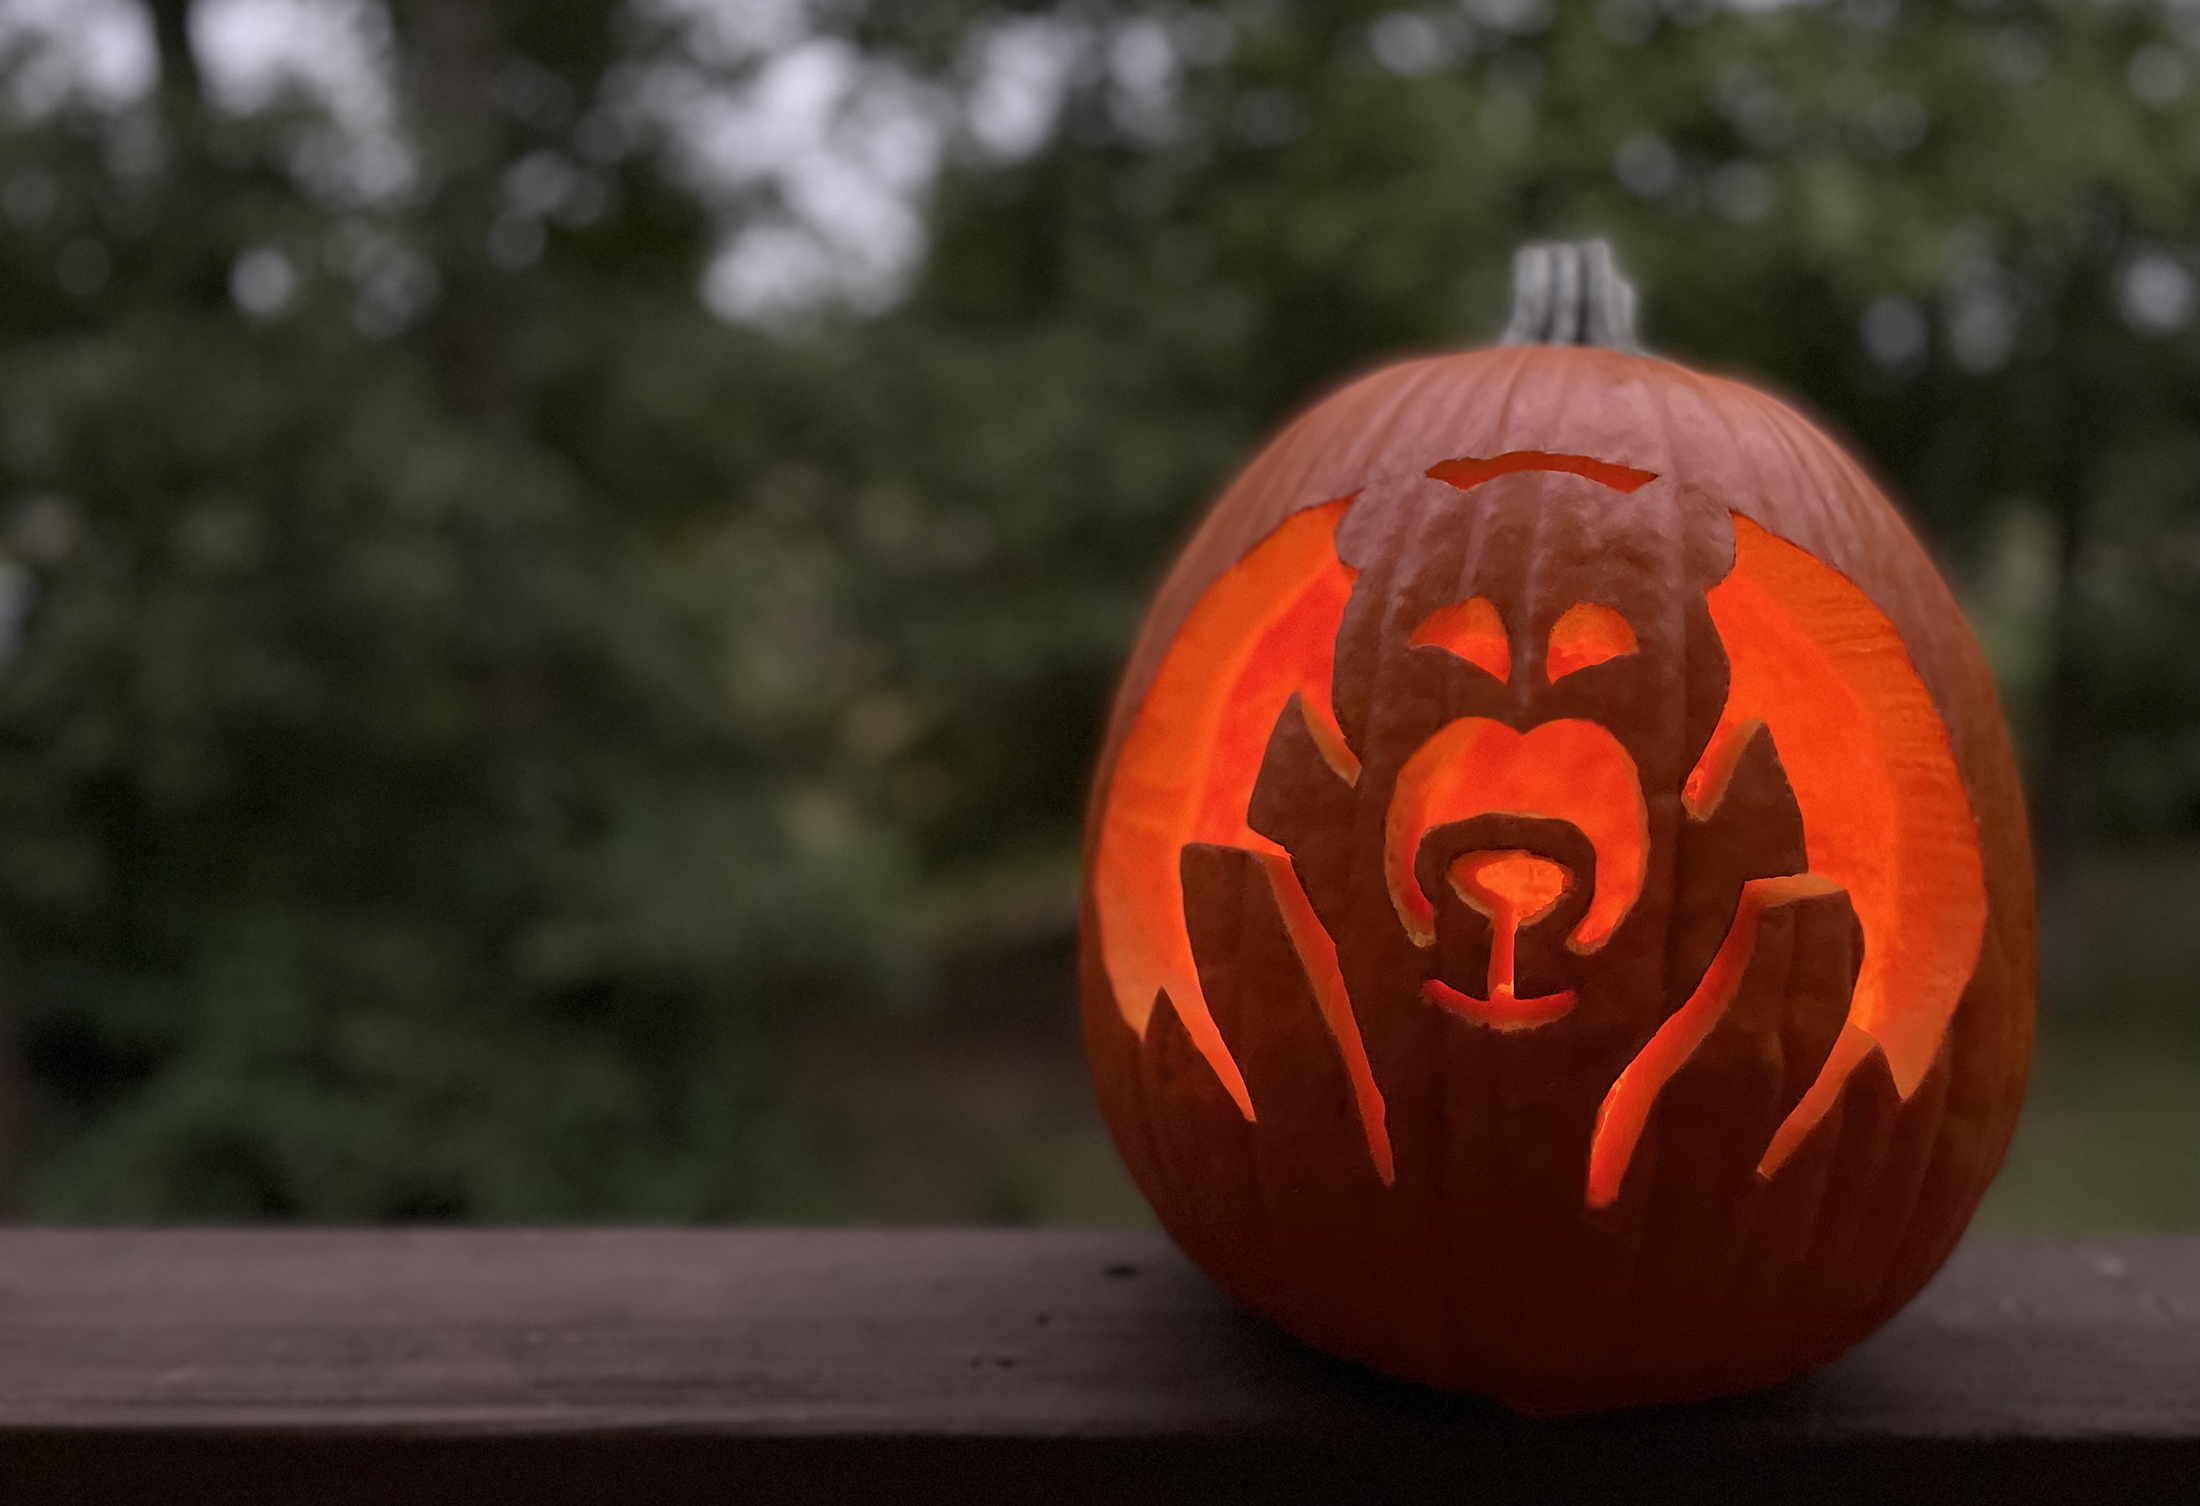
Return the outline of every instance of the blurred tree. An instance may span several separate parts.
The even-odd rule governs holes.
[[[301,95],[239,115],[200,96],[188,5],[160,6],[161,88],[125,110],[64,107],[9,132],[0,381],[13,586],[37,602],[0,696],[0,876],[36,1109],[27,1201],[41,1215],[561,1216],[726,1214],[803,1195],[773,1143],[763,1040],[772,1014],[865,970],[894,853],[890,835],[865,847],[811,769],[800,715],[749,714],[734,683],[744,651],[725,608],[774,590],[790,623],[774,650],[824,661],[840,646],[795,642],[811,590],[799,549],[753,551],[741,495],[789,416],[749,356],[761,342],[710,323],[693,296],[708,220],[613,124],[583,112],[615,55],[608,4],[420,4],[390,15],[391,77],[405,84],[388,141],[355,140]],[[833,692],[813,678],[776,689],[789,703]]]
[[[2185,7],[2062,0],[1870,1],[1736,8],[1695,0],[930,4],[422,0],[334,5],[378,48],[379,107],[298,91],[228,96],[206,49],[213,0],[151,5],[161,83],[145,97],[32,99],[38,58],[19,50],[0,159],[1,608],[19,633],[0,690],[0,913],[33,1104],[24,1201],[45,1216],[695,1216],[832,1211],[834,1192],[772,1091],[772,1041],[805,1013],[916,997],[930,961],[971,935],[1072,923],[1078,818],[1096,724],[1147,586],[1219,477],[1291,406],[1386,355],[1485,338],[1501,319],[1510,247],[1532,235],[1610,233],[1643,287],[1660,348],[1783,385],[1862,439],[1967,584],[2027,746],[2046,848],[2200,827],[2200,536],[2196,295],[2200,114]],[[830,170],[804,183],[753,169],[831,78],[873,173],[923,210],[924,252],[890,214],[843,227],[848,281],[787,225],[838,212]]]

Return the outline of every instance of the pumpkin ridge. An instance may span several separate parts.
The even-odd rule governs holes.
[[[1929,1153],[1937,1143],[1945,1120],[1951,1039],[1944,1037],[1939,1055],[1915,1092],[1903,1101],[1902,1115],[1914,1122],[1898,1126],[1898,1133],[1911,1137],[1901,1167],[1908,1183],[1900,1198],[1900,1215],[1883,1217],[1892,1230],[1868,1277],[1868,1286],[1876,1306],[1914,1222],[1930,1165]]]

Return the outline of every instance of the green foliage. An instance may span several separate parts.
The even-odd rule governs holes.
[[[2200,82],[2161,10],[2063,0],[1785,5],[1316,3],[811,6],[811,21],[953,102],[985,37],[1009,20],[1052,26],[1076,61],[1055,131],[1020,157],[956,133],[928,199],[929,251],[892,307],[735,327],[706,314],[695,291],[718,229],[771,206],[701,195],[648,134],[604,137],[606,81],[683,43],[664,6],[414,0],[390,12],[415,190],[347,195],[307,171],[326,127],[302,100],[238,119],[207,108],[173,47],[160,93],[117,113],[74,106],[0,131],[0,493],[15,576],[37,595],[0,685],[0,924],[35,1100],[26,1203],[50,1216],[725,1216],[830,1209],[811,1146],[774,1089],[777,1043],[812,1015],[914,1004],[943,953],[1009,930],[1069,924],[1083,783],[1117,663],[1156,571],[1231,463],[1295,405],[1391,354],[1479,341],[1501,323],[1511,247],[1528,237],[1606,233],[1644,290],[1655,345],[1795,392],[1877,456],[1962,581],[2010,694],[2054,853],[2097,835],[2192,834],[2200,811],[2200,445],[2194,442]],[[541,218],[539,257],[505,223],[512,174],[547,152],[586,182],[597,209]],[[255,316],[238,296],[251,254],[297,283]]]
[[[0,859],[17,1006],[37,1089],[29,1206],[46,1215],[683,1216],[744,1212],[775,1195],[765,1046],[772,1017],[826,986],[876,973],[896,844],[816,821],[802,825],[821,685],[807,661],[778,666],[804,683],[758,688],[757,648],[796,652],[793,628],[731,620],[806,590],[809,549],[741,500],[769,448],[745,342],[695,309],[700,218],[641,165],[607,186],[625,212],[560,234],[543,264],[513,277],[449,231],[478,213],[492,169],[535,147],[523,128],[471,117],[450,124],[495,139],[499,156],[425,203],[366,210],[316,201],[279,171],[295,122],[223,122],[170,98],[164,165],[121,174],[93,155],[113,122],[66,117],[16,136],[16,170],[50,172],[63,189],[50,218],[14,241],[0,409],[16,551],[39,568],[36,617],[0,689]],[[277,317],[251,318],[231,297],[232,268],[251,247],[286,255],[301,287]],[[106,248],[112,276],[74,298],[55,285],[56,258],[88,243]],[[405,328],[408,278],[443,292]]]

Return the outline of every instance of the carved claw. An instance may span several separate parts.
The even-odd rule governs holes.
[[[1592,1139],[1585,1198],[1590,1208],[1607,1208],[1617,1200],[1627,1169],[1660,1092],[1732,1008],[1747,971],[1766,910],[1813,896],[1839,892],[1839,886],[1818,875],[1808,873],[1746,881],[1727,936],[1685,1004],[1670,1016],[1613,1083],[1600,1109]]]

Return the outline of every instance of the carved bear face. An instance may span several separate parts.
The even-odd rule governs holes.
[[[1088,1049],[1116,1140],[1172,1233],[1224,1286],[1312,1342],[1402,1374],[1556,1409],[1713,1393],[1781,1377],[1852,1341],[1937,1265],[2007,1140],[2029,1035],[2029,903],[2014,775],[1980,662],[1945,589],[1875,488],[1800,418],[1748,389],[1613,351],[1482,352],[1383,372],[1316,409],[1246,468],[1163,591],[1116,709],[1088,833],[1084,965]],[[1814,1276],[1815,1229],[1850,1219],[1875,1253]],[[1513,439],[1462,454],[1437,437],[1474,431]]]

